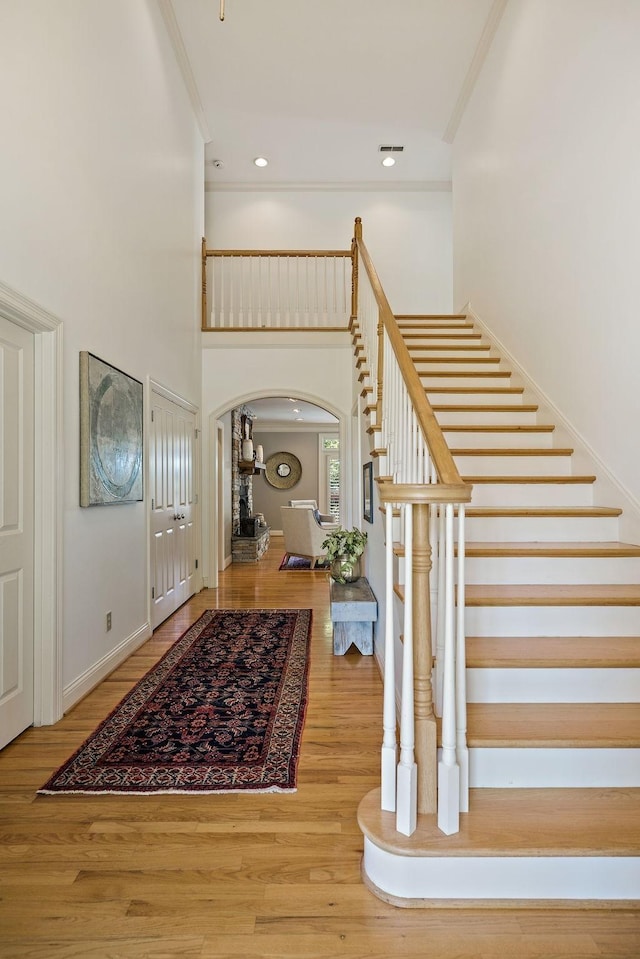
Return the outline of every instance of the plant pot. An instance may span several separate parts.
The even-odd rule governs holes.
[[[361,577],[360,564],[360,557],[353,559],[345,555],[343,555],[331,561],[330,570],[331,578],[338,583],[345,584],[357,581]]]

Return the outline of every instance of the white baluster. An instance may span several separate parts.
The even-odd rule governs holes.
[[[442,757],[438,765],[438,826],[447,836],[459,831],[459,807],[460,785],[459,769],[456,759],[455,651],[454,632],[454,547],[453,524],[453,504],[447,504],[445,508],[446,516],[446,538],[445,591],[446,595],[445,614],[445,638],[442,731]]]
[[[466,648],[465,619],[465,505],[458,504],[458,565],[457,588],[457,624],[456,647],[456,747],[457,760],[460,771],[460,811],[465,812],[469,811],[469,756],[467,742]]]
[[[415,830],[417,823],[417,768],[414,757],[415,730],[414,709],[413,633],[412,612],[413,601],[412,588],[412,504],[405,504],[405,552],[406,574],[403,630],[404,634],[402,677],[402,694],[400,740],[400,760],[397,771],[398,783],[396,830],[410,837]]]
[[[395,681],[395,644],[393,606],[394,602],[393,585],[393,506],[387,502],[385,509],[386,554],[385,615],[384,688],[383,721],[383,740],[381,754],[381,809],[394,812],[396,808],[396,776],[397,754],[396,730]]]
[[[445,566],[445,507],[441,505],[437,507],[439,515],[438,530],[437,567],[438,593],[437,598],[436,631],[435,693],[435,711],[438,716],[442,716],[443,706],[443,685],[445,638],[445,617],[446,595],[445,585],[446,581]]]

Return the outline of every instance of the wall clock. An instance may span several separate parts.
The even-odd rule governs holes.
[[[299,482],[302,470],[300,461],[294,454],[287,452],[277,452],[268,457],[265,464],[265,477],[268,483],[275,488],[280,489],[289,489]]]

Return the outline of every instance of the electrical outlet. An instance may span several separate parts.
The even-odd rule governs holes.
[[[106,615],[106,631],[110,631],[112,627],[112,613],[110,610]]]

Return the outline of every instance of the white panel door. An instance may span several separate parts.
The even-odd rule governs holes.
[[[0,317],[0,749],[33,722],[34,709],[33,690],[34,648],[33,593],[34,538],[33,498],[34,494],[34,335]]]
[[[152,606],[151,624],[154,629],[195,592],[194,471],[195,414],[152,390],[149,454],[149,480],[151,503],[151,572]]]

